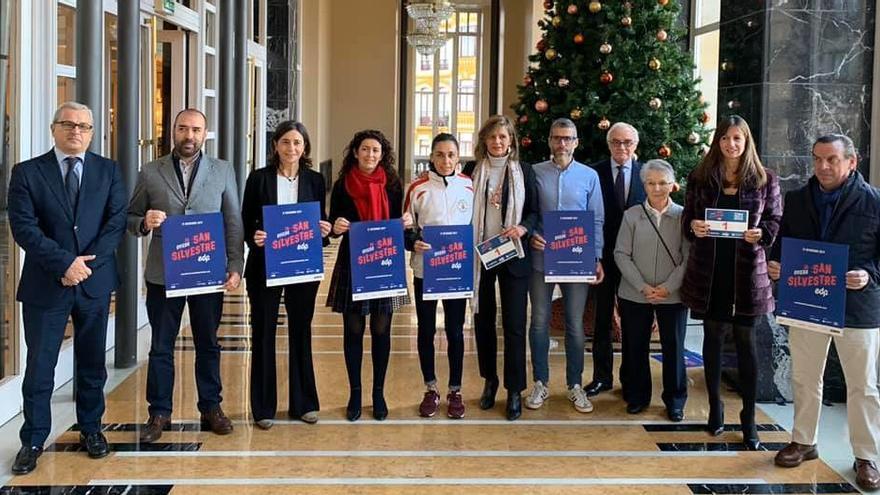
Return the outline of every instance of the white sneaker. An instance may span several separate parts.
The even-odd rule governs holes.
[[[580,384],[576,384],[568,389],[567,397],[573,404],[574,408],[579,412],[584,413],[589,413],[593,411],[593,406],[587,397]]]
[[[533,388],[525,402],[525,406],[530,409],[537,409],[541,408],[544,402],[549,396],[549,391],[545,385],[540,381],[535,381]]]

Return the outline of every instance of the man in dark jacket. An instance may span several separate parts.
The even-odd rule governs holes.
[[[813,147],[814,175],[805,186],[786,195],[781,229],[768,266],[768,274],[776,281],[780,276],[781,238],[788,237],[849,245],[849,255],[846,288],[845,328],[842,335],[835,336],[795,327],[789,333],[795,410],[792,442],[776,454],[775,463],[783,467],[794,467],[819,456],[816,444],[822,394],[822,381],[828,348],[832,337],[840,357],[848,390],[847,398],[848,424],[855,458],[856,483],[864,490],[880,490],[880,473],[876,467],[880,457],[880,401],[878,393],[878,355],[880,351],[880,191],[867,183],[856,169],[857,157],[851,138],[841,135],[829,135],[818,138]]]
[[[596,298],[595,323],[593,329],[592,353],[593,361],[593,380],[583,388],[588,396],[593,396],[603,391],[611,390],[613,383],[612,325],[616,295],[621,276],[620,272],[614,260],[615,241],[625,212],[629,207],[645,201],[646,193],[639,177],[641,166],[635,155],[639,140],[638,131],[632,126],[624,122],[616,122],[609,130],[606,138],[611,158],[591,165],[598,175],[601,187],[605,214],[603,232],[605,242],[601,261],[604,271],[604,281],[597,287]]]

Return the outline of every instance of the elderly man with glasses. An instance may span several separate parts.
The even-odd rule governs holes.
[[[584,387],[587,396],[593,396],[604,391],[611,390],[613,386],[613,377],[612,324],[617,288],[620,282],[621,274],[614,260],[615,241],[626,210],[630,207],[645,201],[646,193],[639,177],[642,164],[636,158],[635,154],[639,141],[638,131],[632,126],[624,122],[617,122],[608,130],[607,139],[611,158],[590,165],[598,174],[601,186],[605,212],[604,233],[605,242],[602,259],[605,276],[603,282],[598,286],[596,296],[596,316],[593,331],[592,353],[593,359],[593,381]]]

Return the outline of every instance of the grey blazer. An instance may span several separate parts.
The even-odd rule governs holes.
[[[132,234],[139,237],[145,234],[140,230],[146,212],[151,209],[164,211],[168,216],[219,212],[223,212],[228,272],[242,273],[244,264],[243,232],[235,174],[233,168],[228,162],[203,155],[189,197],[185,197],[174,169],[171,155],[164,156],[143,166],[129,204],[127,226]],[[154,284],[165,285],[162,249],[162,228],[154,229],[148,252],[145,274],[146,281]]]
[[[687,263],[689,244],[683,237],[680,224],[683,207],[671,201],[667,211],[663,213],[659,229],[674,258],[674,263],[660,241],[656,232],[649,222],[654,222],[654,218],[646,216],[640,204],[635,205],[626,210],[617,238],[614,253],[615,261],[622,275],[617,297],[640,303],[648,303],[641,290],[646,285],[666,287],[670,294],[663,304],[675,304],[681,301],[679,292]]]

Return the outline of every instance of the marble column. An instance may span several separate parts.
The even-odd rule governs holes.
[[[860,156],[859,169],[868,178],[870,167],[870,150],[875,0],[726,0],[721,2],[719,89],[718,94],[719,116],[735,113],[749,121],[763,164],[778,173],[783,192],[801,187],[812,176],[811,145],[815,137],[832,132],[846,134],[853,139]],[[757,343],[760,367],[759,374],[759,401],[790,400],[790,366],[787,331],[775,323],[771,315],[760,323],[757,330]],[[826,398],[839,397],[843,380],[836,354],[832,351],[826,376]],[[728,376],[735,377],[735,370],[729,370]]]

